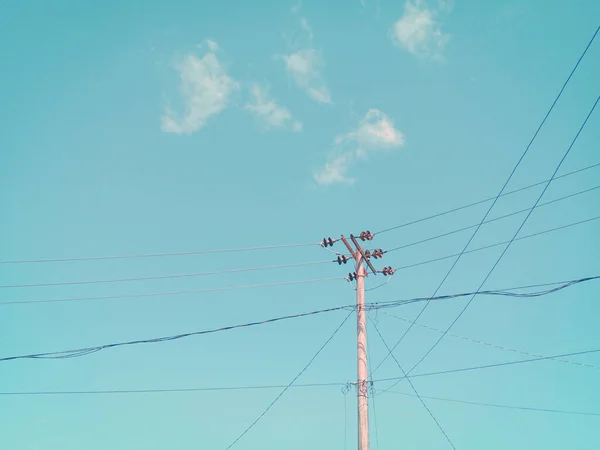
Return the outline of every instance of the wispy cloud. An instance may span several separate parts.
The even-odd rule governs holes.
[[[449,34],[442,32],[438,19],[440,12],[445,10],[449,10],[450,6],[449,2],[442,0],[438,2],[438,9],[433,9],[428,7],[424,0],[407,0],[404,6],[404,11],[402,16],[394,25],[391,33],[394,44],[421,58],[440,59],[444,48],[449,38]]]
[[[180,88],[185,110],[184,114],[177,114],[168,106],[162,118],[162,131],[178,134],[190,134],[202,128],[210,117],[219,113],[227,107],[231,93],[238,88],[238,83],[228,75],[224,67],[217,57],[219,48],[216,42],[208,40],[205,44],[208,50],[201,58],[192,53],[185,56],[176,66],[180,76],[181,83]]]
[[[334,141],[334,145],[323,168],[317,171],[313,175],[314,180],[320,185],[326,186],[337,183],[352,183],[356,180],[346,175],[352,165],[367,159],[370,154],[375,152],[392,150],[402,147],[405,142],[404,134],[396,128],[391,118],[381,111],[376,109],[370,109],[355,129],[345,134],[337,136]]]
[[[288,128],[297,132],[302,130],[302,123],[294,119],[288,109],[280,105],[272,98],[271,98],[267,89],[255,84],[251,86],[252,101],[245,105],[245,109],[250,111],[256,115],[263,124],[266,129],[275,128]]]
[[[311,27],[306,18],[300,15],[300,3],[292,9],[299,21],[303,34],[303,45],[297,45],[298,49],[281,57],[285,65],[286,71],[292,78],[298,87],[303,88],[313,100],[319,103],[332,103],[331,94],[322,74],[325,64],[322,52],[314,47],[314,35]]]

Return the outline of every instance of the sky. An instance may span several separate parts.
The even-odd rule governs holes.
[[[0,357],[78,348],[204,330],[354,303],[356,294],[344,278],[353,268],[328,261],[336,256],[317,245],[166,257],[31,263],[10,261],[166,253],[317,242],[367,230],[375,232],[494,196],[499,192],[599,24],[600,4],[595,0],[553,1],[370,0],[282,2],[104,1],[7,1],[0,3],[0,231],[0,304],[0,350]],[[168,342],[109,349],[77,359],[0,361],[0,393],[166,389],[287,385],[306,365],[349,313],[337,312]],[[32,450],[106,450],[225,449],[253,423],[282,390],[277,389],[82,395],[0,395],[0,448]],[[413,373],[417,374],[526,359],[520,352],[546,356],[600,348],[598,282],[591,281],[539,298],[477,296],[450,332],[470,340],[447,335]],[[336,385],[289,389],[232,449],[356,448],[356,395],[339,387],[356,379],[355,319],[350,317],[296,383],[332,383]],[[600,413],[599,353],[570,357],[571,365],[553,360],[414,378],[413,386],[421,396],[513,406]],[[600,417],[488,407],[423,398],[456,449],[597,449],[600,444]],[[589,222],[513,243],[483,288],[498,289],[600,275],[600,221]],[[508,191],[549,179],[600,93],[600,41],[595,40],[507,187]],[[418,398],[404,382],[371,398],[371,448],[452,448]],[[446,259],[399,270],[390,278],[370,275],[366,281],[368,303],[431,296],[455,260]],[[487,203],[377,235],[365,248],[392,249],[480,222],[491,204]],[[519,237],[600,216],[598,189],[534,210]],[[387,354],[373,322],[390,346],[408,329],[403,319],[414,320],[423,304],[369,312],[368,344],[372,368]],[[398,268],[460,252],[472,234],[472,229],[388,253],[377,265]],[[504,248],[464,254],[438,292],[448,294],[477,290]],[[600,111],[595,111],[559,170],[559,175],[599,163]],[[404,369],[414,366],[441,334],[415,325],[394,354]],[[600,173],[598,166],[551,182],[542,203],[597,187]],[[481,227],[468,249],[509,240],[526,216],[521,213]],[[468,301],[468,297],[431,303],[417,323],[446,330]],[[159,276],[310,263],[324,264],[142,281],[19,287],[6,286]],[[494,218],[532,206],[542,191],[540,186],[501,198],[488,216]],[[402,375],[390,358],[371,377],[376,380]],[[134,298],[118,296],[231,287],[236,289]],[[108,296],[112,299],[40,303],[29,301]],[[390,387],[390,382],[374,382],[376,391]],[[240,289],[242,285],[281,284]],[[345,252],[338,241],[331,250]]]

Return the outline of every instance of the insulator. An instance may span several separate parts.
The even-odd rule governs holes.
[[[356,272],[352,272],[354,273],[349,273],[348,275],[348,279],[351,281],[358,279],[357,278]]]
[[[388,275],[390,276],[394,274],[395,272],[395,270],[390,266],[386,267],[385,266],[381,272],[383,275],[388,276]]]
[[[348,259],[345,255],[341,255],[337,257],[337,261],[339,265],[347,263]]]
[[[364,253],[364,254],[367,260],[368,259],[371,257],[371,252],[368,250],[367,249]]]
[[[332,247],[335,241],[330,237],[328,238],[324,238],[322,242],[322,246],[325,247],[331,246]]]
[[[373,251],[371,254],[375,259],[382,258],[384,253],[382,249],[375,249],[377,250],[373,250]]]
[[[368,241],[372,240],[373,236],[370,232],[370,231],[366,230],[368,231],[363,231],[360,233],[359,238],[363,241],[368,240]]]

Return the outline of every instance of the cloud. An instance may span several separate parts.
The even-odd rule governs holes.
[[[331,103],[331,94],[322,77],[320,70],[324,65],[323,59],[321,53],[315,49],[304,49],[288,55],[284,55],[283,58],[287,71],[299,87],[306,90],[310,97],[317,102],[322,103]]]
[[[449,2],[442,1],[439,4],[439,10],[429,9],[423,0],[407,0],[404,6],[404,12],[402,16],[394,25],[392,31],[392,39],[395,45],[403,48],[412,54],[418,57],[425,58],[437,59],[441,58],[443,50],[449,38],[449,34],[443,33],[437,20],[440,11],[450,9]]]
[[[293,119],[292,115],[286,108],[281,106],[273,99],[269,95],[268,91],[255,83],[251,88],[251,93],[253,97],[252,102],[246,104],[245,109],[254,113],[263,123],[266,129],[273,128],[288,128],[296,132],[302,131],[302,123]]]
[[[332,103],[331,94],[322,74],[322,70],[325,66],[323,55],[321,51],[314,48],[314,35],[311,27],[306,18],[300,15],[301,4],[292,7],[293,14],[297,16],[303,33],[303,45],[294,45],[299,49],[281,57],[285,65],[286,71],[292,78],[298,87],[306,91],[309,96],[315,101],[319,103]]]
[[[202,128],[210,117],[219,113],[227,107],[231,93],[238,88],[238,83],[230,77],[217,57],[218,45],[213,41],[206,41],[208,50],[202,58],[198,58],[195,54],[187,54],[177,66],[181,82],[180,90],[185,106],[185,114],[175,114],[168,106],[162,118],[162,130],[169,133],[182,134],[190,134]]]
[[[314,173],[313,177],[317,184],[326,186],[336,183],[352,183],[356,180],[346,175],[352,165],[367,159],[370,154],[381,151],[390,151],[402,147],[405,143],[405,138],[403,133],[395,127],[391,118],[381,111],[376,109],[370,109],[355,129],[345,134],[337,136],[334,141],[334,146],[323,168]]]

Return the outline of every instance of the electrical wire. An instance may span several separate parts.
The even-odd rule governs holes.
[[[565,229],[600,219],[600,216],[596,216],[591,218],[546,230],[517,238],[513,241],[519,241],[535,237],[549,233]],[[402,270],[428,264],[452,258],[457,256],[461,253],[459,253],[449,255],[420,262],[395,268],[394,271]],[[504,241],[492,244],[465,251],[463,254],[469,254],[485,250],[507,244],[511,241]]]
[[[312,364],[314,361],[323,350],[333,339],[352,314],[353,311],[350,312],[333,332],[333,333],[318,350],[315,354],[303,368],[290,382],[274,399],[262,413],[225,449],[229,450],[247,434],[268,412],[277,402],[294,383]]]
[[[555,99],[514,167],[501,189],[484,215],[482,219],[465,245],[454,261],[449,269],[431,296],[435,296],[448,278],[467,249],[477,234],[480,228],[485,221],[509,183],[517,169],[526,155],[554,108],[572,77],[600,30],[599,26],[564,83]],[[410,325],[406,331],[392,348],[392,352],[410,331],[413,328]],[[426,302],[414,320],[418,320],[431,302]],[[549,184],[555,176],[556,171],[547,183],[544,192]],[[525,222],[533,210],[533,207],[525,220]],[[567,152],[568,153],[573,144],[572,143]],[[588,122],[586,118],[584,125]]]
[[[373,234],[373,236],[388,232],[394,230],[402,228],[436,218],[488,202],[493,200],[497,197],[494,196],[465,205],[432,215],[418,219],[379,231]],[[521,188],[503,193],[500,197],[504,197],[545,184],[549,180],[545,180],[525,186]],[[596,163],[556,177],[555,180],[565,178],[593,168],[600,167],[600,163]]]
[[[526,352],[516,349],[491,343],[477,339],[475,339],[449,332],[448,336],[460,339],[473,343],[506,351],[511,352],[530,357],[544,357],[542,355]],[[589,368],[600,369],[600,366],[562,359],[555,359],[557,362]],[[430,326],[418,323],[415,323],[416,326],[439,333],[443,333],[444,331]],[[411,323],[414,321],[382,311],[387,316],[407,323]]]
[[[417,362],[407,373],[410,373],[424,361],[427,357],[439,344],[456,323],[462,316],[489,278],[512,244],[546,191],[558,171],[573,147],[595,109],[600,101],[599,95],[592,107],[556,168],[551,177],[540,194],[533,206],[518,228],[481,283],[478,288],[446,330],[421,358]],[[597,31],[600,30],[600,26]]]
[[[448,236],[464,231],[477,227],[478,224],[474,224],[465,227],[431,237],[399,246],[386,251],[383,253],[388,253],[403,249]],[[600,189],[600,185],[584,190],[537,205],[537,208],[550,205],[573,197],[599,189]],[[517,211],[488,220],[484,221],[483,224],[487,224],[511,217],[531,210],[533,208],[528,208]]]
[[[15,356],[0,358],[0,362],[22,359],[64,359],[85,356],[106,349],[124,346],[157,343],[176,340],[188,337],[216,333],[235,329],[252,327],[286,320],[299,318],[337,311],[344,310],[354,311],[356,307],[354,304],[345,305],[279,317],[258,321],[206,330],[185,333],[163,337],[106,344],[98,346],[88,347],[69,350]],[[509,292],[520,288],[516,287],[493,291],[481,291],[480,295],[495,295],[517,297],[536,297],[550,294],[574,285],[594,280],[600,279],[600,275],[566,281],[554,288],[536,292]],[[395,301],[368,303],[364,305],[367,310],[373,310],[396,307],[423,301],[449,299],[472,295],[472,293],[461,293],[449,295],[439,296],[435,298],[426,297]],[[555,285],[558,283],[549,283],[540,286]]]
[[[547,360],[551,360],[561,358],[565,358],[596,353],[600,353],[600,348],[590,350],[568,353],[554,355],[507,362],[484,365],[462,368],[416,374],[407,374],[407,377],[402,376],[400,377],[394,377],[376,380],[374,382],[400,381],[406,378],[416,378],[464,372],[485,369],[516,365]],[[396,384],[396,383],[383,391],[391,390]]]
[[[288,244],[278,245],[260,246],[222,249],[205,250],[161,253],[141,254],[117,255],[103,256],[81,257],[54,258],[40,259],[4,260],[0,261],[0,264],[14,264],[37,263],[72,262],[127,259],[153,258],[179,256],[222,253],[252,251],[287,248],[312,246],[316,245],[321,246],[321,242],[311,242],[309,243]]]
[[[192,294],[224,291],[256,288],[314,283],[319,282],[345,279],[345,277],[330,277],[326,278],[311,279],[291,281],[267,283],[250,285],[210,288],[194,290],[190,290],[163,292],[155,292],[136,294],[121,294],[105,296],[84,297],[61,298],[37,300],[9,301],[0,302],[0,306],[7,305],[14,305],[38,303],[73,302],[85,301],[108,300],[130,298],[140,298]]]
[[[436,425],[452,448],[456,450],[456,448],[443,428],[439,422],[430,409],[419,394],[411,380],[408,377],[407,380],[416,397],[417,397]],[[405,377],[406,373],[393,353],[390,349],[387,343],[383,337],[376,323],[373,320],[372,323],[378,335],[383,343],[385,347],[390,353],[393,359]]]
[[[267,270],[318,265],[337,262],[333,260],[326,260],[324,261],[319,261],[290,264],[243,268],[193,273],[140,277],[113,279],[91,280],[84,280],[59,282],[28,284],[0,285],[0,289],[13,288],[45,287],[50,286],[78,285],[129,282],[179,278],[188,277],[196,277],[200,276],[246,272]]]
[[[517,406],[513,405],[505,405],[462,400],[431,396],[420,396],[423,398],[439,401],[481,406],[516,410],[520,410],[536,412],[543,412],[564,414],[571,415],[596,416],[600,416],[600,413],[586,412],[575,411],[556,409],[541,408]],[[412,397],[416,397],[416,395],[408,393],[404,393],[396,391],[386,391],[393,394]]]

